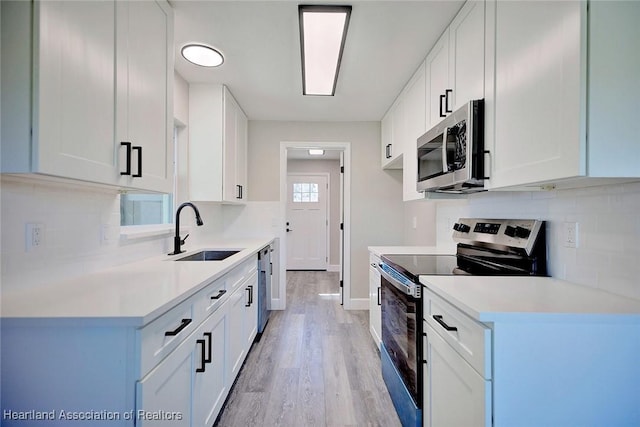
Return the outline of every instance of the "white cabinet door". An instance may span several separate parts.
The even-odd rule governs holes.
[[[394,103],[385,116],[381,125],[382,138],[382,165],[383,169],[402,169],[402,162],[403,148],[402,143],[404,131],[404,108],[401,95]]]
[[[236,162],[237,132],[239,108],[235,100],[225,86],[224,91],[224,107],[223,150],[224,154],[223,169],[223,199],[226,201],[236,201],[239,197],[239,191],[236,180]]]
[[[228,307],[228,350],[227,380],[229,385],[231,385],[239,372],[245,357],[246,351],[244,327],[245,307],[247,300],[247,292],[243,286],[231,295],[227,303]]]
[[[424,425],[430,427],[486,427],[491,426],[491,382],[484,379],[448,344],[425,321],[426,343],[426,367],[427,371],[424,384],[425,407],[424,412]]]
[[[116,60],[116,1],[99,2],[83,1],[53,2],[43,1],[34,3],[34,52],[36,64],[33,68],[33,102],[32,171],[52,175],[112,184],[117,183],[119,179],[115,130]]]
[[[427,109],[426,113],[427,125],[427,130],[439,122],[446,116],[446,101],[447,89],[450,89],[449,82],[449,28],[443,34],[426,57],[426,75],[427,79],[426,84],[426,105]]]
[[[453,92],[449,95],[453,111],[465,104],[471,100],[484,98],[484,71],[485,49],[484,33],[485,25],[485,0],[468,0],[454,19],[449,28],[449,53],[450,57],[449,78],[449,83]]]
[[[487,63],[495,63],[495,72],[486,78],[493,79],[488,85],[492,90],[487,92],[487,107],[494,109],[487,116],[496,115],[487,122],[487,145],[493,144],[491,151],[491,178],[487,184],[491,188],[519,185],[581,175],[585,170],[585,159],[581,145],[584,141],[582,132],[585,89],[583,85],[586,68],[581,55],[586,10],[586,2],[521,1],[517,2],[491,2],[491,14],[487,14],[492,26],[487,32],[487,40],[493,40],[488,48]]]
[[[149,419],[136,415],[136,426],[166,426],[191,427],[191,400],[192,380],[196,368],[201,362],[201,354],[195,343],[195,333],[191,335],[145,377],[136,383],[136,410],[150,414]],[[153,412],[175,413],[176,417],[161,421],[152,419]]]
[[[403,97],[405,106],[404,111],[404,120],[403,161],[403,200],[406,201],[420,199],[424,198],[424,194],[417,192],[416,188],[417,174],[417,140],[426,130],[426,110],[425,87],[426,83],[425,62],[418,69],[412,77],[401,96]]]
[[[144,2],[117,2],[118,17],[118,60],[117,133],[118,141],[127,141],[137,148],[132,154],[132,173],[142,177],[124,176],[125,185],[137,188],[166,192],[171,192],[173,183],[173,152],[172,147],[173,131],[173,102],[172,93],[173,71],[173,16],[170,6],[164,2],[148,1]]]
[[[243,328],[244,332],[245,345],[247,353],[248,353],[253,343],[257,333],[258,317],[258,303],[257,299],[258,291],[258,274],[256,270],[243,286],[246,290],[248,299],[245,304],[245,315]]]
[[[381,277],[376,267],[377,264],[380,260],[374,254],[370,255],[369,280],[369,306],[370,328],[370,333],[371,333],[375,343],[378,348],[380,347],[381,339],[381,297],[380,293],[381,283]]]
[[[247,187],[248,179],[247,175],[248,149],[248,121],[247,117],[238,105],[236,146],[236,183],[239,187],[239,201],[247,201]]]
[[[226,336],[226,309],[222,307],[212,314],[201,326],[195,334],[200,341],[197,345],[196,352],[205,350],[205,364],[195,368],[204,368],[203,372],[195,371],[193,382],[193,426],[212,426],[223,405],[229,390],[225,378],[226,373],[225,358]],[[202,361],[201,356],[195,360]]]
[[[189,90],[189,129],[190,133],[189,150],[189,189],[192,200],[234,203],[241,203],[247,199],[247,117],[228,89],[224,85],[214,84],[191,84]]]

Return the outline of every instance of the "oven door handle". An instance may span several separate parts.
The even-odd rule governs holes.
[[[410,287],[400,282],[388,273],[378,263],[377,268],[383,278],[384,278],[392,285],[403,293],[410,296],[415,298],[419,298],[421,296],[416,295],[417,291],[416,287]]]

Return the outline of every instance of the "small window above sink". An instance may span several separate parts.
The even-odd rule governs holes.
[[[242,250],[205,250],[174,260],[177,261],[220,261],[240,252]]]

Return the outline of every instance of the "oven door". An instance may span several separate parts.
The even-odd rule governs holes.
[[[381,290],[382,344],[390,360],[415,404],[418,408],[422,408],[422,299],[411,295],[406,292],[406,286],[396,281],[387,274],[382,274],[381,281]]]

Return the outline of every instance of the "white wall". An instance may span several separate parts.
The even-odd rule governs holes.
[[[367,246],[401,244],[403,240],[403,217],[401,173],[396,171],[387,172],[382,170],[380,164],[380,122],[293,122],[249,121],[249,196],[252,201],[279,201],[279,170],[280,142],[351,142],[352,157],[351,220],[351,261],[352,265],[351,282],[351,298],[368,298],[368,253]]]
[[[640,183],[632,183],[571,190],[544,192],[488,192],[472,195],[465,201],[443,202],[420,202],[425,203],[437,203],[437,217],[436,228],[438,245],[453,247],[451,226],[458,217],[511,218],[535,218],[547,221],[548,268],[551,276],[630,297],[640,299],[640,247],[638,243],[640,236]],[[564,222],[578,222],[579,240],[577,249],[564,247],[563,234]]]

